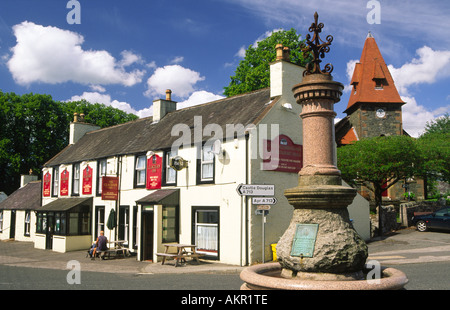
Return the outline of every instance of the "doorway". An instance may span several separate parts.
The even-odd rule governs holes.
[[[153,210],[149,211],[145,210],[147,211],[142,212],[142,228],[143,226],[142,235],[142,254],[143,260],[152,260],[153,258],[153,249],[154,221],[154,214]]]
[[[11,214],[10,229],[10,234],[9,238],[11,239],[13,239],[15,238],[15,234],[16,218],[16,210],[11,210]]]
[[[52,245],[54,230],[54,214],[53,212],[49,212],[47,216],[47,221],[46,240],[46,249],[52,249]]]

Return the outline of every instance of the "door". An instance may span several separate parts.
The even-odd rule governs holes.
[[[10,229],[10,239],[14,239],[15,237],[15,232],[16,216],[16,210],[11,210],[11,214]]]
[[[154,217],[154,212],[152,211],[146,211],[142,213],[142,228],[143,226],[142,235],[142,248],[143,260],[152,260],[153,258],[153,237],[154,227],[153,223]]]
[[[46,249],[52,249],[52,245],[54,230],[54,214],[55,213],[51,212],[47,215],[47,221],[46,240]]]

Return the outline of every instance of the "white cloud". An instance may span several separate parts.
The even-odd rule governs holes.
[[[179,65],[170,65],[162,67],[156,69],[153,74],[147,81],[148,90],[145,93],[146,96],[153,96],[165,93],[166,89],[171,89],[173,95],[184,98],[190,95],[195,90],[194,87],[196,83],[205,79],[197,72]]]
[[[122,58],[122,59],[119,63],[120,66],[122,67],[126,67],[131,65],[134,63],[138,63],[138,64],[143,62],[142,57],[139,55],[137,55],[130,51],[129,51],[126,50],[121,52]]]
[[[403,122],[404,129],[413,137],[417,137],[423,133],[426,123],[433,120],[441,115],[450,111],[450,106],[441,107],[433,111],[428,110],[427,108],[417,103],[415,97],[409,94],[409,87],[424,83],[431,84],[435,82],[439,79],[450,75],[450,51],[435,51],[428,47],[424,46],[416,51],[419,58],[413,59],[399,68],[396,68],[391,65],[387,66],[393,77],[396,86],[402,98],[406,103],[402,108]]]
[[[183,56],[179,56],[175,57],[173,60],[172,59],[170,63],[175,64],[177,64],[183,62],[184,58]]]
[[[397,87],[400,93],[407,95],[409,86],[425,83],[430,84],[435,82],[440,77],[445,77],[450,75],[450,51],[434,51],[429,47],[425,46],[415,51],[420,58],[415,58],[410,62],[405,64],[399,68],[394,68],[391,64],[388,67],[393,77]]]
[[[213,93],[202,90],[203,91],[197,91],[192,93],[186,101],[180,102],[177,103],[177,109],[180,109],[205,103],[210,102],[224,98],[223,96],[213,94]]]
[[[81,95],[76,95],[71,97],[68,101],[78,101],[83,99],[93,104],[97,103],[104,104],[111,107],[119,109],[127,113],[134,114],[141,118],[153,115],[153,107],[147,108],[137,111],[131,107],[129,103],[116,100],[112,100],[111,96],[108,94],[103,94],[96,92],[85,92]]]
[[[86,51],[81,48],[85,38],[77,33],[50,26],[46,27],[26,21],[12,27],[18,43],[11,49],[12,55],[7,65],[15,81],[22,85],[28,85],[35,82],[54,84],[71,81],[82,84],[119,84],[130,86],[141,82],[145,71],[137,70],[126,72],[123,67],[137,61],[134,54],[126,51],[122,53],[123,61],[119,62],[105,50],[96,51]]]

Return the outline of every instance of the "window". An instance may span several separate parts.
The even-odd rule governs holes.
[[[173,152],[170,150],[165,152],[164,158],[164,162],[163,179],[164,185],[176,185],[176,184],[177,178],[176,180],[177,175],[176,170],[170,167],[170,158],[174,157],[177,155],[177,151]]]
[[[36,233],[44,233],[44,235],[47,231],[47,213],[38,212],[37,214],[36,227]]]
[[[95,237],[99,235],[100,231],[104,231],[105,223],[105,210],[104,206],[97,206],[96,209],[96,226]]]
[[[197,246],[197,252],[206,254],[213,257],[218,258],[219,248],[219,209],[216,207],[207,208],[209,207],[203,207],[201,208],[193,208],[193,216],[194,230],[193,234],[194,238],[194,242]]]
[[[119,219],[118,236],[119,240],[126,240],[125,244],[128,244],[129,238],[129,206],[120,206],[119,211]]]
[[[66,213],[64,212],[59,212],[55,213],[55,222],[54,233],[57,235],[65,235],[67,234],[66,229]]]
[[[72,178],[73,176],[72,185],[72,195],[74,196],[78,196],[80,193],[80,164],[78,163],[73,165],[73,169]]]
[[[30,211],[26,211],[25,213],[24,230],[24,235],[26,236],[30,236],[30,225],[31,219],[30,221],[31,216],[31,212]]]
[[[59,188],[59,169],[58,167],[54,167],[53,170],[53,183],[52,192],[52,196],[58,196]]]
[[[0,232],[4,231],[3,230],[3,210],[0,210]]]
[[[201,149],[200,159],[197,160],[198,165],[197,166],[197,183],[214,183],[214,170],[215,160],[214,153],[212,153],[212,145],[204,145]]]
[[[139,155],[141,156],[136,156],[135,175],[135,187],[145,187],[146,177],[146,162],[147,160],[146,155]]]
[[[162,243],[178,242],[178,206],[163,206],[162,211]]]
[[[103,176],[106,176],[107,164],[106,158],[102,160],[98,161],[97,178],[97,195],[100,195],[102,192],[102,182]]]

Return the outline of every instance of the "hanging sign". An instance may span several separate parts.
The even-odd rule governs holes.
[[[89,164],[83,171],[82,191],[82,194],[85,195],[91,195],[92,193],[92,168],[89,167]]]
[[[51,174],[48,172],[44,175],[43,180],[43,196],[45,197],[49,197],[51,193]]]
[[[60,193],[61,196],[67,196],[69,191],[69,173],[66,168],[61,174],[61,178]]]
[[[161,187],[162,175],[162,158],[159,156],[155,154],[148,158],[147,161],[146,185],[146,189],[151,190],[156,189],[160,189]]]
[[[102,176],[102,200],[118,200],[118,192],[119,178],[117,177],[108,177],[104,176],[103,178]]]
[[[298,173],[301,169],[303,165],[303,145],[295,144],[287,135],[280,135],[273,140],[265,140],[264,145],[263,170],[279,171],[282,172]],[[275,147],[278,147],[278,151],[276,151]]]

